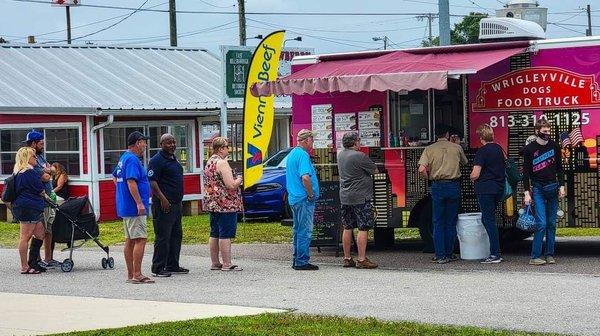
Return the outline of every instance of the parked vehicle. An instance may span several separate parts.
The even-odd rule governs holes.
[[[263,175],[260,181],[256,184],[243,192],[243,196],[245,215],[247,217],[291,218],[291,210],[287,202],[286,179],[286,168],[287,156],[293,148],[289,148],[281,151],[272,156],[265,162]]]

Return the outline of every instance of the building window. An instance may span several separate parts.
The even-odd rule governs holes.
[[[243,123],[240,121],[232,121],[228,123],[228,142],[230,146],[230,152],[229,156],[230,166],[237,171],[243,170],[243,148],[242,144],[243,136]],[[214,138],[220,136],[220,122],[203,122],[202,127],[202,139],[204,146],[203,161],[205,165],[212,154],[212,142]],[[265,159],[275,154],[284,148],[287,148],[287,140],[284,132],[280,130],[280,119],[275,119],[268,150]],[[280,146],[282,142],[286,144],[285,147]]]
[[[36,128],[36,130],[44,134],[45,151],[44,156],[49,163],[60,162],[64,167],[69,175],[81,175],[79,143],[80,139],[79,129],[75,128],[48,128],[42,129]],[[0,174],[5,175],[12,174],[14,165],[14,160],[17,150],[25,145],[22,141],[26,138],[26,134],[32,129],[0,129]]]
[[[121,155],[127,148],[127,137],[131,132],[136,131],[141,132],[149,136],[148,144],[146,151],[141,159],[143,164],[147,165],[150,158],[156,154],[161,149],[160,144],[160,138],[163,134],[168,133],[172,134],[176,140],[177,148],[175,155],[184,168],[184,172],[191,172],[192,168],[190,143],[191,129],[190,125],[175,125],[171,126],[161,125],[151,125],[149,126],[136,126],[110,127],[103,129],[104,169],[104,174],[110,175],[118,162]]]

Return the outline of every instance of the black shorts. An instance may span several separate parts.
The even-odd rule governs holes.
[[[356,228],[360,231],[366,231],[374,227],[375,223],[375,214],[372,203],[370,201],[364,202],[366,203],[355,205],[342,205],[341,210],[341,214],[342,224],[344,228],[348,230]]]
[[[43,211],[35,210],[28,207],[13,207],[12,210],[13,217],[18,221],[27,224],[35,224],[39,222],[42,222],[43,218]]]

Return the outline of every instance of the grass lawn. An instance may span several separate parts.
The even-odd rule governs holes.
[[[282,226],[279,222],[268,222],[252,220],[245,223],[241,222],[238,225],[237,236],[234,243],[287,243],[291,242],[291,227]],[[207,214],[193,216],[185,216],[182,221],[183,229],[183,244],[207,244],[209,236],[209,219]],[[121,221],[115,221],[113,222],[104,222],[99,225],[100,231],[100,239],[104,245],[113,245],[123,243],[124,239],[123,227]],[[0,222],[0,247],[16,247],[19,235],[19,225],[15,223]],[[396,229],[396,239],[419,239],[418,229]],[[154,234],[152,222],[148,221],[148,242],[154,242]],[[93,245],[93,243],[88,242],[87,244]]]
[[[282,226],[277,222],[268,223],[251,221],[253,222],[241,223],[238,226],[236,243],[281,243],[291,241],[291,228]],[[208,215],[200,215],[196,216],[185,216],[182,221],[183,231],[183,244],[204,244],[208,242],[210,228]],[[124,236],[123,225],[121,221],[116,221],[112,222],[104,222],[99,224],[100,232],[100,239],[104,245],[112,245],[119,244],[124,242]],[[19,231],[19,225],[15,223],[10,223],[0,222],[0,246],[5,247],[15,247],[18,241]],[[154,232],[151,219],[148,223],[148,242],[154,242]]]
[[[245,223],[239,222],[235,243],[291,243],[291,227],[282,226],[279,222],[268,222],[253,220]],[[183,244],[204,244],[208,243],[209,227],[209,219],[207,214],[183,217]],[[104,222],[100,224],[100,238],[103,243],[109,245],[121,244],[124,240],[124,234],[121,220],[112,222]],[[19,225],[15,223],[0,222],[0,247],[16,247],[19,235]],[[576,236],[600,236],[600,228],[557,228],[557,236],[565,237]],[[421,239],[417,228],[397,228],[395,232],[396,241]],[[148,224],[149,243],[154,242],[154,234],[151,220]],[[369,236],[372,241],[374,231],[370,230]]]
[[[170,322],[114,329],[110,329],[62,334],[78,336],[107,335],[121,336],[130,335],[209,335],[213,336],[258,335],[280,336],[305,335],[422,335],[440,336],[444,335],[471,336],[496,335],[500,336],[517,335],[549,335],[551,334],[532,333],[487,329],[472,327],[463,327],[432,325],[409,322],[384,322],[371,318],[360,319],[336,317],[304,315],[286,313],[284,314],[266,314],[242,317],[222,317],[207,319],[178,322]]]

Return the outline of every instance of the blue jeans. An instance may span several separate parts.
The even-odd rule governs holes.
[[[554,183],[552,186],[533,183],[532,197],[534,208],[534,213],[536,220],[536,228],[532,245],[532,250],[531,255],[532,259],[539,258],[542,256],[542,249],[544,245],[545,256],[554,256],[556,229],[558,202],[558,184]],[[544,243],[544,237],[546,238]]]
[[[293,266],[302,266],[309,263],[310,255],[310,246],[312,235],[315,206],[315,202],[304,199],[295,204],[291,205],[293,216]]]
[[[481,212],[482,212],[482,222],[487,232],[489,238],[490,248],[490,255],[499,256],[500,254],[499,237],[498,228],[496,224],[496,218],[495,214],[497,205],[502,199],[503,195],[504,194],[501,193],[497,194],[477,194],[477,197]]]
[[[438,182],[434,181],[431,188],[432,198],[433,243],[434,241],[435,257],[438,259],[448,258],[452,256],[454,249],[455,240],[457,236],[456,230],[456,226],[460,204],[460,186],[459,182]]]

